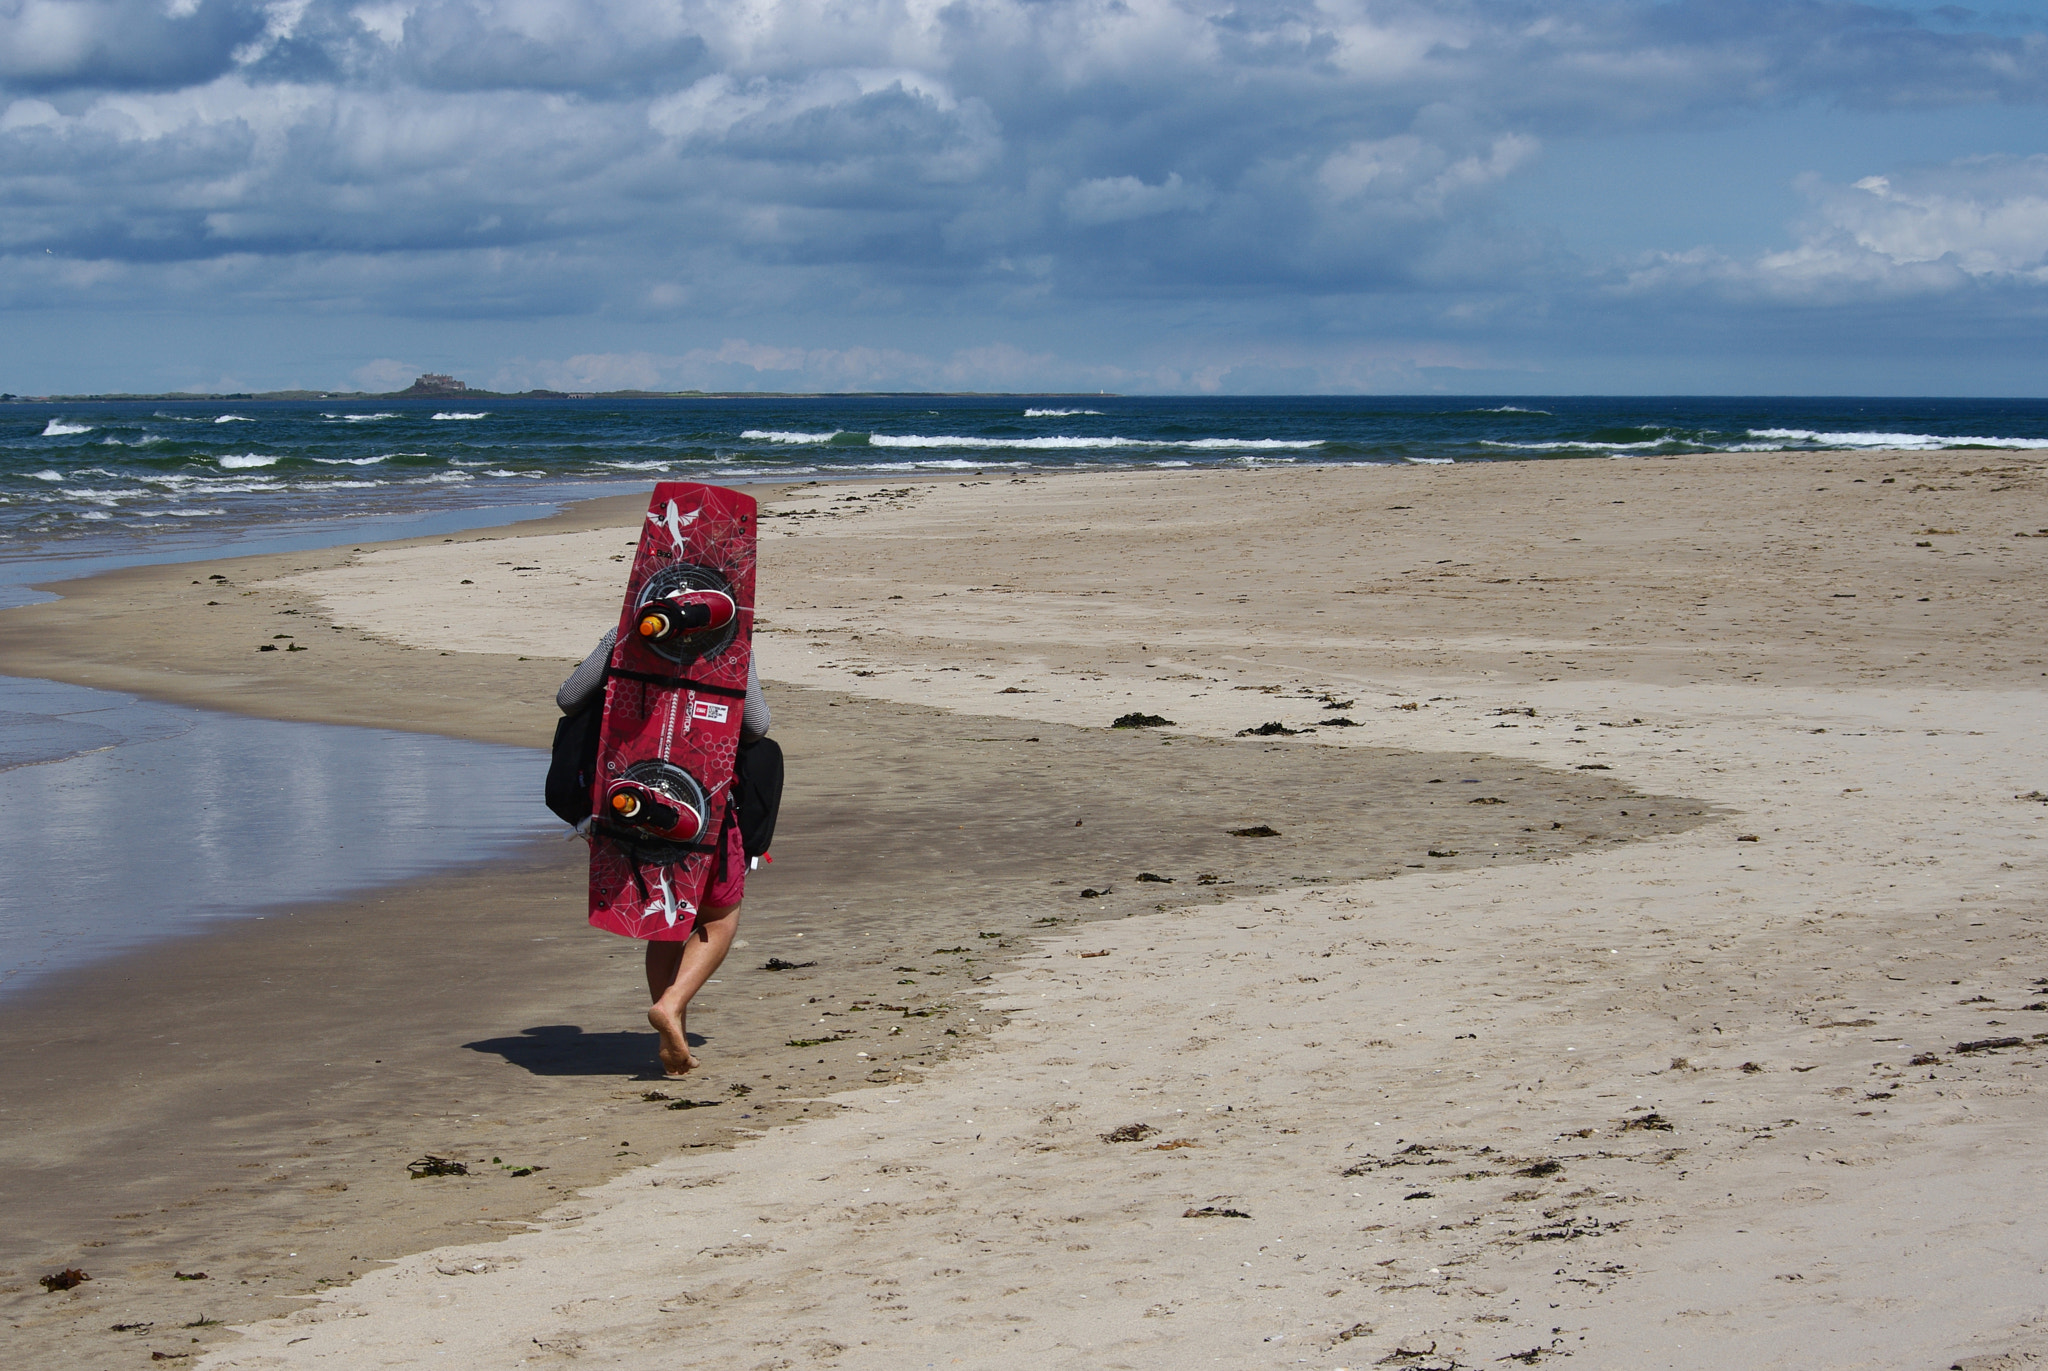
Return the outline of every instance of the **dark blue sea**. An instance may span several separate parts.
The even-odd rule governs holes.
[[[1787,398],[1323,397],[1223,398],[820,397],[816,398],[375,400],[20,403],[0,405],[0,561],[227,544],[257,530],[544,503],[671,478],[732,482],[988,469],[1242,466],[1293,463],[1437,463],[1856,448],[2048,449],[2048,401]]]

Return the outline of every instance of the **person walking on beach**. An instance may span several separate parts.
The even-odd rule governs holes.
[[[725,827],[721,872],[708,886],[689,937],[683,941],[648,941],[645,945],[645,972],[651,1003],[647,1018],[660,1037],[658,1053],[665,1075],[678,1079],[698,1065],[687,1041],[686,1014],[691,999],[717,970],[732,945],[744,893],[747,860],[738,823]],[[562,684],[556,702],[564,714],[572,714],[591,704],[602,687],[617,631],[615,627],[604,632],[595,649]],[[772,720],[755,665],[750,657],[740,738],[743,746],[765,737]]]

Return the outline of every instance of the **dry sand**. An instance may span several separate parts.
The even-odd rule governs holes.
[[[804,800],[829,830],[879,794],[931,790],[925,862],[957,864],[940,883],[897,854],[842,883],[859,909],[833,917],[764,882],[753,938],[851,938],[859,915],[901,935],[914,992],[965,937],[952,901],[980,889],[1001,954],[946,983],[932,1054],[795,1120],[759,1114],[756,1139],[623,1172],[506,1240],[408,1256],[210,1351],[213,1366],[608,1363],[633,1366],[1476,1366],[1570,1355],[1588,1366],[2022,1366],[2048,1353],[2038,1155],[2048,991],[2038,867],[2048,769],[2039,724],[2048,657],[2037,607],[2048,507],[2039,463],[2006,454],[1917,453],[1079,477],[787,491],[766,520],[764,670],[834,766],[831,793]],[[456,648],[467,662],[576,655],[615,595],[618,528],[371,550],[251,585],[389,659]],[[875,1009],[821,998],[806,1033],[884,1038]],[[1051,881],[1096,880],[1124,918],[1018,935],[1085,906]],[[774,1043],[791,1019],[744,1046],[755,1087],[811,1061]],[[1358,725],[1275,742],[1231,737],[1268,720],[1299,727],[1340,714]],[[1065,812],[1124,828],[1089,853],[1067,848]],[[820,846],[799,868],[821,890],[862,845]],[[1130,709],[1177,720],[1157,735],[1101,731]],[[225,691],[265,713],[290,682]],[[1200,888],[1228,854],[1268,865]],[[1242,822],[1270,822],[1280,839],[1228,839]],[[940,815],[988,829],[947,845]]]

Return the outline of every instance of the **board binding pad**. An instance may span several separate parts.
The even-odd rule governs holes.
[[[735,490],[698,484],[666,482],[656,485],[634,554],[604,688],[590,838],[589,922],[600,929],[641,940],[687,940],[719,863],[750,666],[757,536],[757,502]]]

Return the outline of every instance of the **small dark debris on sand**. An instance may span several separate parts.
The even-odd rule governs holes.
[[[2048,794],[2037,789],[2023,794],[2016,794],[2015,798],[2020,800],[2041,802],[2048,803]]]
[[[1288,728],[1282,722],[1270,721],[1259,726],[1237,731],[1237,737],[1257,736],[1297,736],[1301,731]]]
[[[1647,1131],[1674,1131],[1674,1125],[1658,1112],[1651,1111],[1637,1117],[1625,1120],[1622,1125],[1622,1131],[1640,1130]]]
[[[1575,769],[1587,771],[1609,771],[1613,768],[1606,764],[1578,764]]]
[[[110,1326],[110,1331],[119,1332],[140,1332],[145,1331],[153,1327],[153,1322],[147,1321],[127,1323],[118,1323]]]
[[[174,1278],[183,1281],[199,1281],[208,1279],[208,1274],[204,1271],[188,1273],[180,1271],[174,1273]]]
[[[1085,888],[1079,892],[1079,897],[1083,899],[1091,899],[1098,898],[1112,893],[1112,888],[1105,887],[1101,889]]]
[[[1563,1170],[1562,1163],[1551,1159],[1542,1159],[1516,1171],[1516,1175],[1534,1178],[1542,1178],[1556,1175]]]
[[[1467,801],[1468,804],[1483,805],[1505,805],[1507,801],[1499,797],[1485,796],[1473,798]]]
[[[1974,1053],[2023,1046],[2025,1040],[2019,1037],[2008,1036],[1956,1043],[1952,1050],[1957,1053]]]
[[[1460,852],[1456,849],[1439,849],[1433,848],[1427,850],[1427,856],[1438,858],[1448,858],[1458,856]]]
[[[1229,830],[1229,835],[1244,838],[1260,838],[1281,836],[1280,831],[1264,824]],[[1198,883],[1212,883],[1198,877]]]
[[[1197,885],[1214,885],[1230,883],[1224,880],[1220,875],[1213,873],[1198,873],[1196,880]]]
[[[771,957],[760,968],[765,971],[775,972],[814,967],[818,964],[814,961],[798,963],[785,960],[779,957]]]
[[[666,1108],[670,1110],[688,1110],[721,1105],[726,1101],[716,1099],[704,1100],[677,1099],[667,1103]]]
[[[1126,1143],[1140,1141],[1159,1132],[1154,1126],[1140,1122],[1125,1125],[1099,1135],[1104,1143]]]
[[[1913,1066],[1924,1066],[1944,1064],[1943,1059],[1933,1053],[1921,1053],[1913,1057],[1909,1064]]]
[[[1761,1073],[1766,1069],[1762,1065],[1753,1061],[1744,1061],[1738,1069],[1745,1074],[1756,1074]]]
[[[787,1040],[786,1046],[798,1048],[807,1048],[843,1040],[852,1034],[842,1032],[820,1038]]]
[[[46,1291],[53,1293],[72,1289],[79,1285],[92,1279],[82,1268],[73,1267],[39,1277],[39,1282]]]
[[[1239,1210],[1215,1206],[1203,1206],[1198,1208],[1190,1208],[1184,1211],[1182,1218],[1224,1218],[1249,1219],[1253,1216]]]
[[[469,1174],[466,1164],[432,1154],[428,1154],[406,1165],[412,1179],[442,1176],[465,1176]]]
[[[1506,707],[1490,711],[1493,716],[1519,716],[1531,718],[1537,717],[1537,711],[1532,707]]]
[[[1736,842],[1760,842],[1760,835],[1752,834],[1743,834],[1736,837]]]
[[[1165,883],[1173,883],[1174,878],[1164,876],[1150,872],[1139,872],[1135,878],[1138,882]]]
[[[1132,712],[1120,716],[1112,722],[1111,729],[1128,729],[1176,726],[1173,721],[1160,715]]]
[[[1345,716],[1337,716],[1318,720],[1318,725],[1324,727],[1353,727],[1362,726],[1355,721]]]

